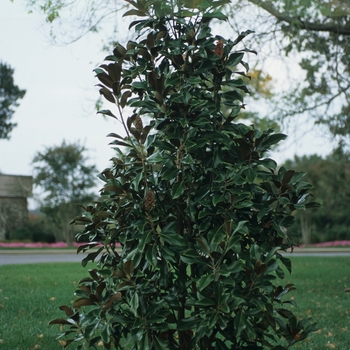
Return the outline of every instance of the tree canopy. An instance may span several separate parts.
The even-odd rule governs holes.
[[[274,42],[274,50],[281,50],[286,56],[294,54],[304,74],[304,80],[292,86],[285,93],[278,110],[282,117],[296,115],[304,113],[314,118],[317,123],[325,124],[333,135],[346,141],[350,133],[350,16],[350,3],[346,0],[331,1],[307,0],[290,1],[286,0],[265,1],[259,0],[245,0],[252,6],[257,6],[264,11],[259,14],[257,23],[247,23],[247,25],[254,25],[253,29],[262,37],[261,43]]]
[[[87,163],[89,159],[85,156],[86,148],[77,142],[70,144],[64,141],[58,146],[46,147],[43,152],[38,152],[33,159],[34,171],[34,184],[42,189],[41,200],[41,210],[49,217],[63,230],[64,234],[62,238],[69,242],[72,236],[72,232],[68,225],[72,217],[79,213],[78,205],[87,203],[95,197],[90,190],[95,186],[97,178],[97,170],[95,166]]]
[[[343,148],[340,144],[331,154],[324,158],[318,155],[303,156],[301,157],[295,156],[293,160],[289,160],[285,163],[287,167],[292,167],[298,170],[302,170],[307,172],[305,179],[313,184],[313,193],[322,206],[319,208],[298,213],[299,223],[300,230],[303,234],[304,243],[315,243],[323,241],[329,241],[350,239],[350,220],[349,213],[350,209],[348,199],[350,195],[350,156],[349,152],[344,152]]]
[[[12,117],[15,111],[15,108],[19,106],[18,100],[23,98],[26,92],[25,90],[21,90],[14,82],[13,73],[14,75],[14,69],[9,66],[8,64],[0,62],[0,139],[10,139],[10,134],[13,129],[17,124],[11,122]]]
[[[350,5],[347,0],[326,1],[322,0],[298,0],[294,1],[286,0],[233,0],[225,8],[231,26],[237,34],[242,27],[255,31],[254,42],[254,48],[261,52],[269,50],[268,54],[271,58],[271,52],[277,59],[289,56],[298,62],[304,75],[294,82],[292,73],[287,82],[283,82],[283,86],[276,95],[276,99],[270,105],[275,117],[283,121],[287,117],[305,114],[319,124],[324,124],[332,134],[346,141],[350,133]],[[111,21],[115,23],[113,28],[117,29],[116,13],[128,2],[98,0],[82,4],[78,1],[44,0],[27,0],[28,6],[32,9],[36,8],[44,12],[48,21],[53,27],[53,37],[58,33],[57,28],[61,29],[61,34],[66,33],[65,39],[72,41],[91,31],[95,32],[106,26]],[[72,32],[72,27],[68,25],[68,18],[71,18],[71,24],[79,23]],[[76,10],[77,20],[72,18],[72,9]],[[263,70],[264,63],[260,54],[259,61]],[[290,66],[286,66],[285,71],[290,70]],[[192,1],[194,5],[199,1]],[[70,17],[65,17],[66,12]]]

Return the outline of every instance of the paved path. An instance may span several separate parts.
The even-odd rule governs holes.
[[[290,254],[284,254],[285,256],[290,257],[306,257],[304,256],[310,257],[314,257],[312,256],[319,257],[350,257],[350,252],[337,252],[333,251],[331,252],[301,252]]]
[[[43,263],[58,262],[81,262],[85,255],[84,253],[76,254],[76,250],[64,251],[56,249],[58,250],[32,250],[28,251],[22,250],[0,250],[0,265],[17,264]],[[303,256],[331,257],[340,256],[350,256],[350,249],[348,248],[327,249],[327,252],[323,249],[305,249],[297,249],[293,254],[285,253],[286,256],[294,257]]]
[[[320,247],[316,247],[318,248],[295,248],[294,252],[292,254],[288,253],[284,253],[288,256],[310,256],[325,257],[346,256],[350,256],[350,247],[340,247],[334,248],[330,247],[326,248]]]
[[[86,254],[83,253],[77,254],[75,250],[69,251],[70,252],[57,250],[49,251],[44,251],[36,250],[30,251],[30,253],[23,250],[14,251],[10,251],[0,250],[0,265],[17,264],[43,263],[56,262],[79,262],[83,259]]]

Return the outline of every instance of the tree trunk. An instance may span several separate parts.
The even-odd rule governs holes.
[[[311,217],[310,213],[306,213],[302,212],[301,214],[300,212],[300,220],[302,239],[304,244],[307,245],[311,243],[311,231],[312,215]]]

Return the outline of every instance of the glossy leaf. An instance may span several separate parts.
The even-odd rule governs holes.
[[[123,16],[123,17],[130,16],[141,16],[143,17],[147,15],[144,12],[136,10],[130,10],[126,12],[125,12]]]
[[[73,304],[73,307],[78,308],[80,308],[82,306],[95,305],[95,302],[90,299],[84,298],[79,298],[81,299],[77,299]]]
[[[173,199],[177,199],[179,197],[184,193],[185,187],[183,182],[179,183],[176,183],[172,186],[171,193]]]
[[[70,325],[71,327],[72,323],[64,319],[53,319],[55,320],[51,320],[49,323],[49,325],[57,324],[60,325]]]
[[[139,297],[137,292],[134,292],[131,298],[130,303],[130,310],[137,318],[139,314],[138,315],[139,301]]]
[[[243,311],[239,311],[235,317],[234,321],[235,329],[235,330],[237,337],[239,337],[244,329],[247,327],[246,322],[246,317],[244,312]]]

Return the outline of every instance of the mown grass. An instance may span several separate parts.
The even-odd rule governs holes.
[[[53,263],[51,264],[15,265],[0,266],[0,349],[9,350],[29,350],[34,349],[51,350],[62,349],[55,338],[60,329],[56,326],[48,326],[48,322],[52,319],[65,316],[57,307],[61,305],[68,305],[73,301],[76,282],[87,274],[79,263]],[[293,311],[301,318],[310,317],[318,324],[319,330],[304,342],[293,347],[298,350],[335,349],[346,350],[350,349],[350,293],[345,292],[346,288],[350,288],[350,257],[323,258],[313,257],[293,257],[293,274],[287,277],[285,283],[294,283],[298,289],[287,295],[297,301],[298,307]]]
[[[13,350],[28,350],[35,349],[48,350],[63,349],[55,339],[60,329],[56,326],[48,326],[48,322],[56,317],[64,318],[65,314],[57,308],[61,305],[69,305],[75,296],[73,295],[77,281],[87,274],[79,263],[50,263],[46,264],[14,265],[8,265],[0,266],[0,339],[0,349]]]
[[[286,281],[296,285],[297,290],[286,295],[295,299],[297,306],[293,311],[301,318],[311,317],[313,322],[316,322],[319,330],[308,338],[303,342],[294,346],[293,349],[304,350],[314,350],[329,349],[350,350],[350,294],[347,289],[350,288],[350,257],[292,257],[292,264],[293,269],[292,274],[286,277]]]

